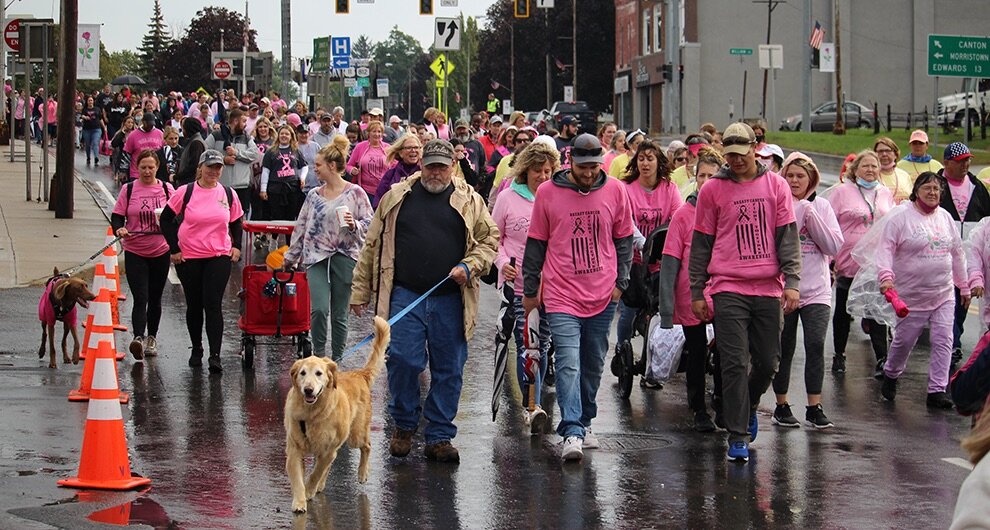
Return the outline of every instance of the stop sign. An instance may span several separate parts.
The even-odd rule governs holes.
[[[214,75],[221,80],[229,77],[232,71],[231,64],[223,60],[219,60],[214,66]]]
[[[21,19],[14,19],[9,21],[4,30],[4,40],[11,51],[17,52],[20,50],[19,39],[19,28],[21,23]]]

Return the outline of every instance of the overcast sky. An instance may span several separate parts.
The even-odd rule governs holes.
[[[312,38],[329,35],[349,36],[356,40],[359,35],[366,34],[375,42],[384,40],[392,27],[398,25],[401,30],[415,37],[427,48],[433,43],[434,17],[419,15],[417,0],[372,0],[374,4],[359,4],[357,0],[351,0],[351,15],[338,15],[334,13],[334,0],[291,0],[291,41],[293,58],[312,56]],[[153,13],[153,2],[149,0],[78,0],[80,8],[79,23],[102,23],[101,38],[108,51],[128,49],[135,50],[139,47]],[[277,58],[281,53],[281,41],[280,0],[249,0],[251,27],[258,32],[257,43],[260,50],[273,52]],[[189,24],[196,11],[206,5],[212,5],[243,13],[245,8],[245,0],[160,0],[166,25],[179,36]],[[12,15],[31,15],[37,18],[52,18],[59,21],[59,0],[0,0],[6,2],[8,18]],[[455,17],[461,12],[466,16],[481,17],[494,0],[457,0],[458,7],[440,7],[441,0],[435,0],[434,16]]]

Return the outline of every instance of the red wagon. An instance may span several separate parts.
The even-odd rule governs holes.
[[[242,332],[242,367],[246,370],[252,369],[259,337],[270,337],[274,339],[262,343],[269,345],[295,343],[298,357],[312,355],[312,344],[309,336],[310,326],[310,303],[308,283],[305,273],[293,271],[269,271],[265,264],[253,264],[252,246],[249,245],[242,276],[241,307],[238,325]],[[289,235],[293,232],[294,221],[245,221],[242,228],[249,234]]]

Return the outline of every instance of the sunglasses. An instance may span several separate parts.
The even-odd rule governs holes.
[[[723,145],[726,147],[740,145],[740,146],[747,145],[752,145],[752,142],[748,138],[738,137],[732,137],[734,138],[723,139]]]
[[[572,148],[572,155],[579,157],[588,157],[599,156],[603,153],[601,148],[590,149],[576,148]]]
[[[675,162],[686,162],[688,159],[685,157],[677,157],[673,160],[675,160]]]
[[[514,140],[516,144],[525,143],[531,143],[533,139],[527,138],[517,138]]]

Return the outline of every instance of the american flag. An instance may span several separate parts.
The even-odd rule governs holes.
[[[500,83],[494,80],[491,80],[490,83],[492,89],[495,90],[499,89],[501,85]]]
[[[811,34],[809,43],[811,47],[817,50],[821,47],[825,34],[824,30],[818,21],[816,21],[815,26]]]
[[[554,57],[554,61],[557,68],[562,71],[566,70],[567,66],[561,60],[556,57]]]

